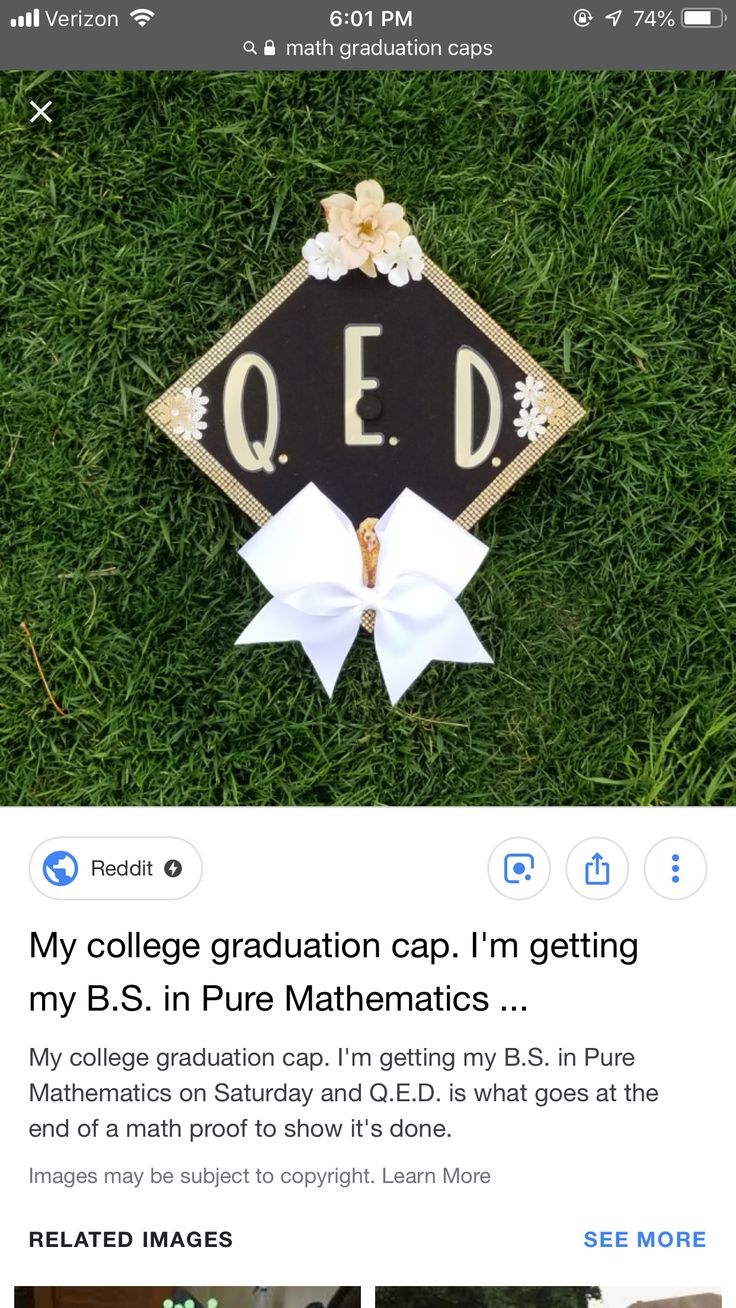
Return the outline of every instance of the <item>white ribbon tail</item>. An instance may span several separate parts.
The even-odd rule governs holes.
[[[474,662],[489,664],[494,662],[482,645],[463,611],[453,598],[446,596],[446,603],[431,625],[424,625],[405,613],[387,610],[377,613],[375,629],[376,652],[392,705],[396,703],[432,660],[469,663]]]
[[[307,613],[277,599],[271,599],[256,615],[237,639],[236,644],[268,643],[295,640],[301,643],[328,695],[332,695],[338,677],[360,625],[360,610],[346,609],[329,617]]]

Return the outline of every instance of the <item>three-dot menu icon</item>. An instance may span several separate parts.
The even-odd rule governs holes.
[[[662,897],[675,900],[688,898],[698,891],[706,880],[707,868],[704,853],[692,842],[682,838],[673,837],[660,841],[652,847],[645,861],[645,877],[652,890]]]
[[[679,861],[680,855],[676,853],[671,854],[672,862],[672,880],[673,884],[679,884],[680,880],[679,871]]]

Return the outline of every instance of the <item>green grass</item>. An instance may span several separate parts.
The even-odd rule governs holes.
[[[6,804],[502,804],[733,804],[736,778],[736,698],[734,694],[736,442],[733,404],[736,336],[736,76],[715,74],[76,74],[0,76],[0,746]],[[492,552],[465,595],[464,608],[497,660],[493,668],[433,665],[392,711],[368,637],[356,643],[330,703],[298,646],[234,648],[233,641],[265,596],[237,554],[250,524],[145,418],[144,407],[292,265],[317,222],[319,196],[373,175],[406,207],[424,248],[588,407],[591,415],[525,477],[477,529]],[[26,124],[33,87],[55,103],[53,127]],[[20,622],[27,622],[63,718],[51,707]]]

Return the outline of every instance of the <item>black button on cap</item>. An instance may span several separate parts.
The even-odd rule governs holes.
[[[365,421],[372,421],[378,418],[382,414],[383,406],[381,399],[376,393],[366,393],[361,396],[356,405],[356,410],[360,418]]]

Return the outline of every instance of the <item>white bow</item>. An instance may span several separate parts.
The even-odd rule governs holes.
[[[405,489],[377,523],[375,530],[380,543],[375,587],[364,586],[361,549],[351,521],[311,482],[285,505],[239,551],[273,597],[241,633],[236,644],[299,640],[329,696],[356,635],[364,612],[375,611],[375,651],[393,705],[433,659],[492,663],[455,599],[471,578],[487,553],[487,547],[412,491]]]

